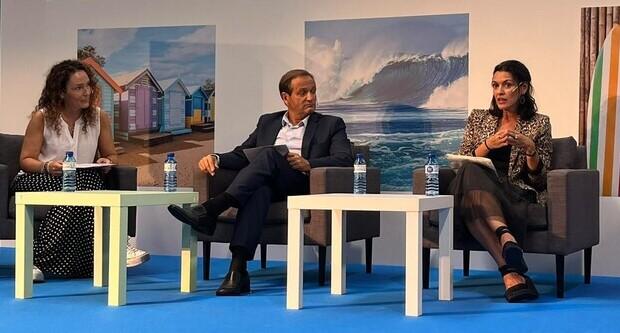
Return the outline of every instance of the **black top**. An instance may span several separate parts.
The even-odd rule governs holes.
[[[491,150],[487,156],[490,160],[491,159],[496,170],[498,175],[507,176],[509,167],[511,148],[512,148],[511,144],[503,147],[496,149]]]

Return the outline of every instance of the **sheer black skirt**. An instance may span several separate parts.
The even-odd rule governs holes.
[[[536,192],[524,190],[507,182],[502,182],[494,171],[474,163],[466,163],[458,171],[456,176],[449,185],[448,192],[454,196],[454,221],[455,235],[459,235],[461,241],[466,243],[474,241],[465,224],[480,219],[492,217],[502,220],[508,227],[519,244],[523,244],[528,223],[532,219],[546,219],[545,217],[534,214],[529,214],[530,211],[540,210],[541,205],[536,202]],[[547,221],[536,221],[536,224],[545,224]],[[540,207],[530,207],[534,205]]]

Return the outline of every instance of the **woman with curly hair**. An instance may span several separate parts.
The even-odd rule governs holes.
[[[117,157],[113,142],[110,121],[104,112],[98,108],[99,88],[91,68],[77,60],[65,60],[53,66],[47,76],[46,81],[37,105],[33,112],[25,133],[20,159],[21,172],[16,178],[13,185],[15,191],[60,191],[62,187],[62,163],[66,151],[73,151],[78,163],[99,163],[104,164],[117,163]],[[42,281],[45,275],[70,278],[91,276],[93,269],[93,229],[94,213],[91,207],[56,206],[51,208],[38,228],[34,240],[34,264],[37,268],[33,271],[35,281]],[[81,169],[77,169],[77,190],[104,190],[103,178],[97,169]]]

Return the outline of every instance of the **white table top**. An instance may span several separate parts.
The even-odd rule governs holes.
[[[317,194],[293,196],[289,196],[287,206],[290,209],[321,209],[330,210],[334,209],[347,210],[372,211],[423,211],[449,208],[453,206],[453,197],[450,195],[443,195],[431,196],[408,194],[363,194],[341,193],[331,193],[329,194]]]
[[[155,191],[104,190],[100,191],[86,191],[64,192],[59,191],[47,192],[15,192],[15,204],[38,205],[61,205],[84,206],[125,207],[176,204],[181,204],[194,203],[198,202],[198,192],[173,192]]]

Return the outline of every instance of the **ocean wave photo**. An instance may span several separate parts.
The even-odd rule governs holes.
[[[352,141],[369,145],[371,153],[370,165],[381,169],[381,190],[386,191],[412,191],[412,170],[424,165],[429,153],[434,153],[441,164],[447,165],[444,155],[458,150],[467,116],[468,74],[468,14],[306,22],[306,68],[315,75],[319,104],[316,111],[342,117],[347,125],[347,132]]]

